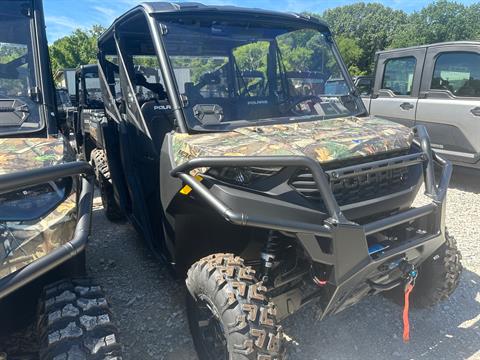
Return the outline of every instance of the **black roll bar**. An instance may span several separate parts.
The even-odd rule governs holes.
[[[93,174],[93,169],[87,162],[81,161],[74,161],[47,167],[23,171],[0,175],[0,194],[13,191],[19,190],[23,188],[45,183],[53,179],[57,179],[65,177],[71,177],[77,175],[83,174],[88,176]]]

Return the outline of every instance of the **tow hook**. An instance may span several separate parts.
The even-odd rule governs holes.
[[[396,267],[402,272],[402,277],[389,283],[383,284],[377,283],[371,280],[367,280],[368,285],[373,289],[379,291],[387,291],[392,289],[398,286],[404,285],[405,287],[411,282],[415,280],[418,274],[418,272],[413,264],[409,263],[407,260],[403,259],[396,263]],[[393,269],[394,267],[390,268]]]
[[[399,263],[398,267],[400,271],[404,274],[406,284],[410,283],[414,283],[418,275],[418,272],[413,264],[409,263],[407,260],[403,260]]]

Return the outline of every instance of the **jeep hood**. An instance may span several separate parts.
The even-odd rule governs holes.
[[[45,167],[61,163],[75,160],[74,152],[69,144],[63,136],[48,138],[4,138],[0,139],[0,175],[17,171],[23,171],[32,169]]]
[[[190,135],[175,133],[172,140],[173,154],[175,165],[179,165],[193,158],[215,156],[258,156],[303,155],[323,163],[351,158],[368,156],[386,152],[410,148],[413,137],[413,131],[405,126],[386,120],[373,117],[363,118],[348,117],[344,118],[296,123],[239,128],[229,132]]]

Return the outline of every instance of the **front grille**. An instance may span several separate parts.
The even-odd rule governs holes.
[[[408,182],[408,177],[409,171],[407,166],[395,169],[388,169],[361,175],[353,176],[341,179],[334,179],[330,178],[330,186],[337,201],[340,206],[355,203],[380,197],[398,192],[405,189]],[[306,169],[302,169],[297,171],[288,183],[305,198],[315,203],[323,209],[324,209],[321,197],[316,184],[310,171]],[[369,169],[368,164],[361,169],[365,170]]]

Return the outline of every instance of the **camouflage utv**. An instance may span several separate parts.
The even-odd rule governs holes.
[[[117,342],[117,329],[112,325],[110,312],[102,290],[85,277],[85,248],[90,230],[94,176],[89,163],[76,161],[76,155],[67,136],[69,132],[55,105],[55,89],[52,82],[41,0],[0,0],[0,325],[0,354],[0,358],[20,358],[61,359],[120,359],[120,346]],[[41,292],[37,320],[30,326],[37,338],[30,339],[29,345],[19,348],[13,340],[12,332],[27,319],[32,320],[36,299]],[[66,275],[69,279],[60,281]]]
[[[423,126],[412,129],[381,119],[367,116],[326,24],[308,16],[224,6],[206,6],[196,3],[144,3],[121,16],[99,39],[99,74],[106,118],[101,122],[102,146],[95,148],[106,160],[96,173],[109,172],[112,200],[141,233],[152,250],[182,276],[187,272],[187,306],[191,330],[200,359],[284,359],[286,338],[279,323],[302,307],[315,301],[321,318],[332,315],[370,295],[383,292],[398,302],[414,286],[414,305],[429,306],[450,295],[456,288],[461,268],[455,241],[445,230],[445,198],[452,166],[432,152]],[[422,207],[411,206],[423,183],[428,200]],[[326,82],[341,78],[347,86],[327,92]],[[441,174],[438,182],[434,179],[436,166]]]

